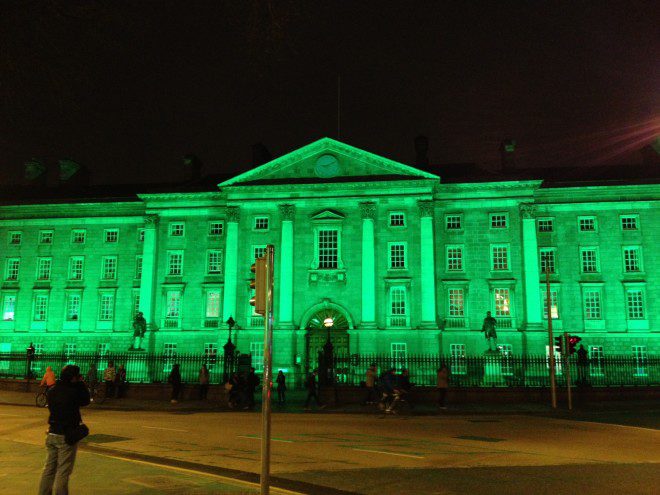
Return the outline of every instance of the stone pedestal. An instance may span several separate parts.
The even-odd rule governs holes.
[[[143,350],[143,351],[136,350],[131,352],[130,356],[126,363],[114,362],[117,369],[120,364],[125,364],[127,380],[130,383],[151,383],[150,374],[147,365],[147,352]],[[103,370],[99,369],[99,375],[102,379]]]
[[[502,373],[501,353],[498,351],[489,350],[484,353],[484,373],[482,385],[487,387],[498,386],[506,386]]]

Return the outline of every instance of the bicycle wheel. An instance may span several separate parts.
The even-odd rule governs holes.
[[[47,405],[47,397],[45,392],[40,392],[36,394],[35,398],[36,406],[42,408],[46,407]]]

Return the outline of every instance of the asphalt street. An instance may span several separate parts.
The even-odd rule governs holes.
[[[583,417],[581,421],[526,415],[483,415],[385,416],[378,414],[329,414],[316,412],[274,414],[272,429],[272,471],[276,485],[296,493],[427,494],[535,494],[590,493],[660,494],[660,431],[653,428],[596,422]],[[173,411],[126,411],[88,408],[83,415],[92,433],[82,445],[72,484],[82,493],[256,493],[249,481],[256,481],[259,468],[260,415],[256,413]],[[34,490],[44,456],[43,445],[47,412],[34,407],[1,405],[0,449],[11,453],[0,455],[0,479],[4,479],[2,492],[21,494]],[[17,462],[26,470],[18,482],[11,468]],[[239,478],[249,484],[233,485],[229,478]],[[107,490],[108,475],[114,491]]]

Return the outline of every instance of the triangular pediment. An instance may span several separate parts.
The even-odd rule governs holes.
[[[415,168],[359,149],[330,138],[323,138],[310,144],[221,183],[219,187],[246,185],[281,183],[281,184],[342,182],[380,180],[440,179],[435,175]]]
[[[312,215],[311,220],[314,221],[324,221],[333,220],[337,221],[342,220],[346,217],[344,215],[334,210],[326,209]]]

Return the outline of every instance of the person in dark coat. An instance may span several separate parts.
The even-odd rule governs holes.
[[[124,365],[120,365],[115,376],[115,384],[116,398],[121,398],[125,395],[127,380],[127,376],[126,369]]]
[[[282,370],[280,370],[276,379],[277,387],[278,399],[278,403],[284,404],[286,399],[285,397],[286,387],[286,378]]]
[[[578,379],[577,384],[580,386],[584,386],[588,385],[589,381],[589,366],[590,364],[588,352],[581,344],[577,352],[577,359]]]
[[[210,379],[210,374],[206,364],[203,364],[199,372],[199,400],[206,400],[208,392]]]
[[[250,409],[254,408],[255,404],[255,397],[254,399],[256,389],[259,385],[260,381],[259,377],[255,374],[255,368],[251,368],[249,373],[246,379],[246,394],[247,404],[243,409]]]
[[[173,405],[178,403],[182,385],[180,370],[180,364],[174,364],[172,368],[171,372],[168,378],[168,383],[172,385],[171,402]]]
[[[310,410],[310,403],[313,398],[319,408],[324,408],[326,405],[321,404],[318,396],[318,387],[317,382],[318,370],[315,370],[311,373],[310,373],[306,381],[305,386],[307,390],[307,396],[305,404],[305,410]]]
[[[39,495],[51,495],[54,487],[56,494],[67,494],[69,478],[73,470],[78,444],[69,445],[65,440],[65,433],[67,429],[76,427],[82,422],[80,408],[90,404],[90,395],[80,373],[79,366],[67,365],[63,369],[55,386],[48,391],[49,427],[46,442],[48,456],[43,471],[39,488]]]

